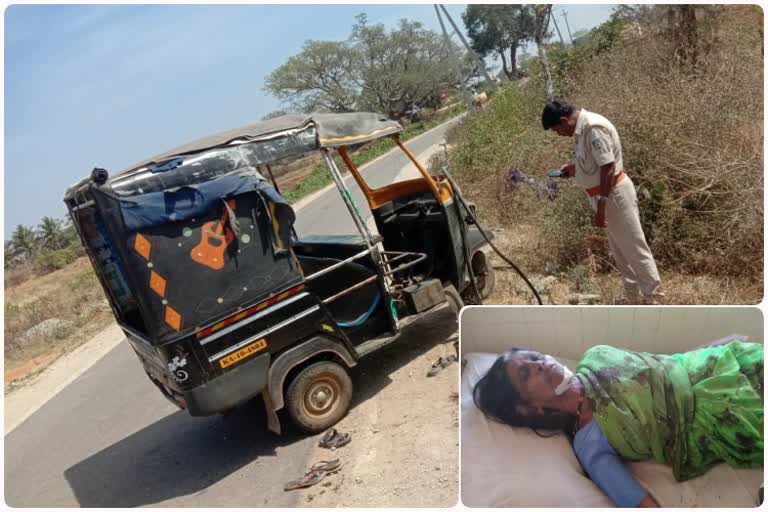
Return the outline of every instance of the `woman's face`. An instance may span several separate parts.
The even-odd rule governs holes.
[[[532,405],[543,406],[550,406],[557,402],[559,397],[555,396],[555,390],[562,382],[565,374],[563,366],[551,356],[542,354],[534,351],[520,350],[508,354],[506,368],[507,374],[512,384],[520,393],[523,399]]]

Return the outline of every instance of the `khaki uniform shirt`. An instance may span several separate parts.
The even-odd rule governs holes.
[[[575,177],[577,183],[586,190],[600,185],[600,167],[609,163],[615,163],[614,176],[624,170],[621,145],[618,133],[613,124],[601,115],[581,109],[575,129],[575,156],[574,160],[576,172]]]

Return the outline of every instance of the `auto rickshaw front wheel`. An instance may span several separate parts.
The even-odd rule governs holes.
[[[303,368],[293,379],[288,386],[286,396],[286,407],[293,422],[302,430],[312,434],[321,432],[326,430],[338,422],[347,412],[350,405],[353,387],[352,382],[346,370],[340,365],[332,361],[320,361]]]
[[[496,281],[495,271],[486,254],[481,251],[477,251],[472,258],[472,269],[480,295],[483,300],[488,299],[494,290]],[[474,289],[473,292],[473,298],[474,296]]]

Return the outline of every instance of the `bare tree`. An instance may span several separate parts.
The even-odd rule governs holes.
[[[535,19],[534,40],[537,46],[540,60],[544,69],[546,84],[546,94],[548,101],[554,100],[554,87],[549,62],[547,56],[545,45],[545,41],[548,34],[548,26],[552,11],[552,4],[534,5],[535,15]]]

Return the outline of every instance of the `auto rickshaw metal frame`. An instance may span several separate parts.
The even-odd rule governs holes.
[[[195,416],[223,413],[260,393],[264,399],[271,431],[281,432],[277,411],[287,407],[292,419],[309,432],[324,430],[342,417],[349,405],[352,387],[346,372],[358,359],[397,340],[406,325],[436,310],[447,301],[457,315],[462,303],[460,292],[467,287],[468,256],[487,262],[487,245],[476,229],[473,233],[454,201],[453,188],[447,180],[432,177],[399,138],[400,125],[377,114],[315,114],[308,116],[288,116],[210,136],[143,161],[110,178],[102,168],[66,191],[65,201],[118,322],[153,383],[171,401]],[[186,300],[190,297],[168,295],[179,287],[172,279],[180,262],[171,258],[162,277],[162,258],[156,247],[181,247],[188,240],[213,229],[222,240],[236,239],[237,220],[248,221],[239,210],[250,201],[263,217],[251,225],[272,248],[274,262],[289,272],[273,286],[249,274],[237,274],[237,267],[220,267],[227,272],[217,274],[184,256],[182,278],[198,272],[211,288],[225,288],[230,279],[249,279],[258,286],[231,303],[212,304],[210,314],[169,314],[170,302]],[[280,195],[270,163],[318,149],[363,241],[301,240],[292,228],[293,211]],[[349,154],[350,146],[389,136],[418,169],[422,177],[373,189],[365,181]],[[365,196],[381,234],[374,236],[357,206],[331,153],[335,148]],[[351,320],[342,322],[337,311],[367,293],[377,299],[361,316],[352,307]],[[176,196],[191,189],[202,199],[189,205]],[[303,401],[319,411],[313,419],[296,404]],[[274,186],[268,186],[260,171],[266,167]],[[422,236],[413,247],[415,237],[401,234],[409,230]],[[135,309],[126,314],[125,295]],[[213,166],[202,165],[209,156],[218,162]],[[414,213],[405,213],[394,208],[398,208],[415,207]],[[323,399],[312,406],[312,393]],[[165,202],[165,209],[157,207],[158,196]],[[221,161],[237,166],[221,168]],[[273,261],[267,250],[265,265]],[[312,380],[320,372],[326,380]],[[334,404],[326,397],[334,393]]]

